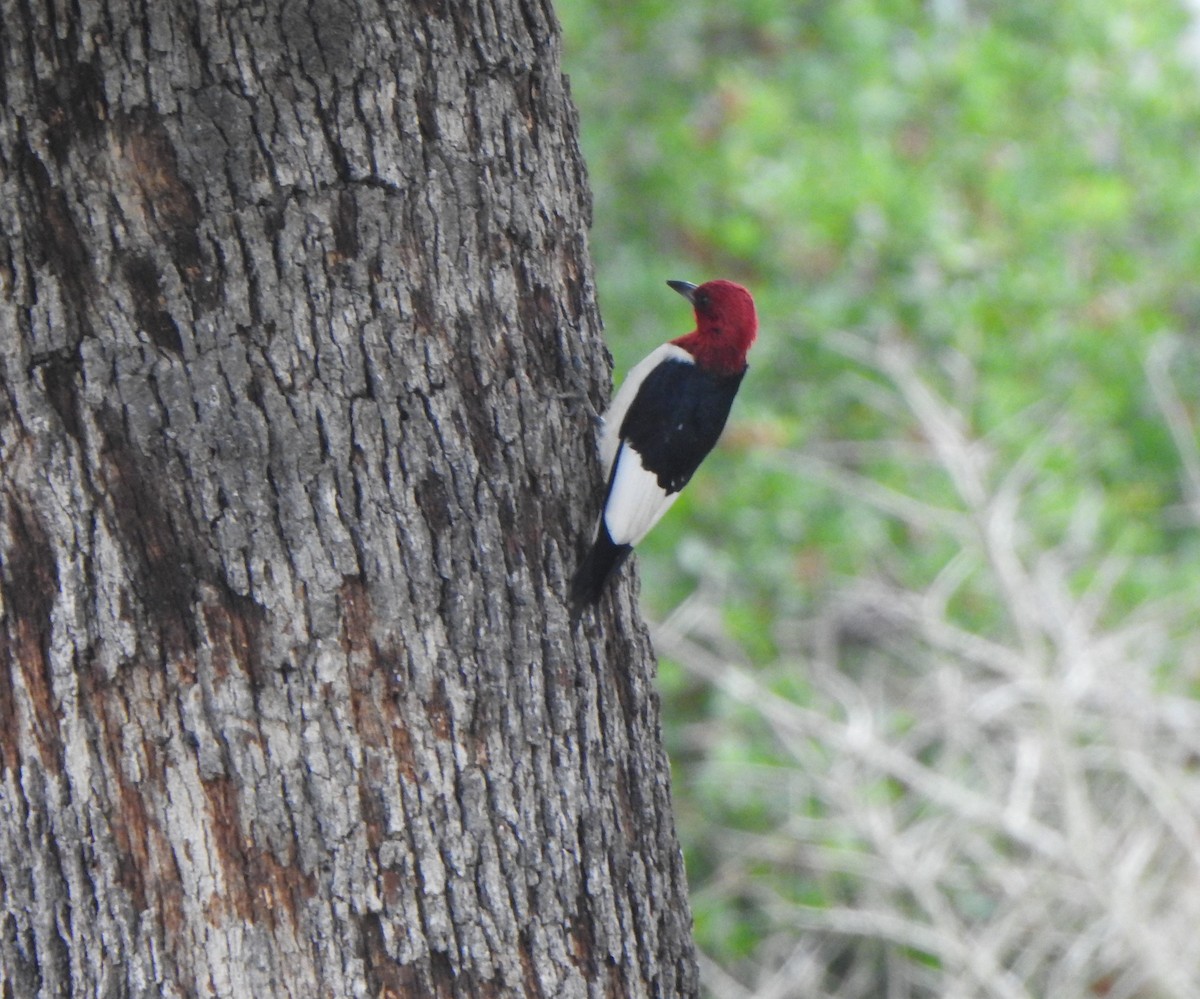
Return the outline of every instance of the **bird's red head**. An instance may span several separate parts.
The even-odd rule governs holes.
[[[713,280],[697,286],[681,281],[669,281],[669,285],[693,303],[697,325],[695,331],[671,341],[692,354],[698,365],[722,374],[734,374],[745,370],[747,354],[757,335],[757,316],[752,296],[743,286],[727,280]]]

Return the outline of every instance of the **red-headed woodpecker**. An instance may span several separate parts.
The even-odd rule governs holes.
[[[605,582],[665,513],[721,435],[734,398],[747,368],[746,356],[757,335],[757,318],[752,297],[743,286],[719,279],[697,286],[685,281],[668,281],[668,285],[693,303],[696,330],[660,346],[630,371],[605,414],[600,449],[607,487],[594,544],[573,578],[570,597],[576,613],[599,598]]]

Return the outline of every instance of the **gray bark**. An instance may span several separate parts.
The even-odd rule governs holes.
[[[552,11],[539,0],[401,3],[42,3],[0,2],[0,996],[670,996],[696,993],[684,870],[673,827],[650,648],[626,585],[573,632],[564,603],[567,577],[589,534],[596,506],[593,416],[609,385],[584,236],[588,199]]]

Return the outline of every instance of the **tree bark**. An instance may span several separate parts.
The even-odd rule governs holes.
[[[573,631],[564,602],[567,578],[590,533],[597,502],[593,412],[607,395],[607,373],[586,248],[587,191],[552,11],[540,0],[155,4],[2,0],[0,118],[0,996],[670,996],[696,993],[685,878],[672,820],[650,646],[626,585]]]

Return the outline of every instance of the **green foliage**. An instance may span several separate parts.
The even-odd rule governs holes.
[[[772,481],[765,463],[747,467],[758,436],[785,448],[815,440],[881,440],[906,430],[866,402],[844,359],[823,347],[834,330],[896,336],[912,343],[978,434],[997,446],[1002,463],[1015,462],[1030,441],[1031,423],[1061,419],[1069,426],[1052,457],[1056,488],[1038,498],[1043,543],[1054,543],[1081,488],[1104,490],[1099,539],[1138,555],[1161,555],[1194,542],[1165,522],[1132,531],[1130,525],[1180,501],[1177,456],[1140,371],[1149,345],[1157,336],[1190,330],[1200,309],[1194,279],[1200,260],[1193,219],[1200,189],[1194,156],[1200,125],[1195,69],[1180,57],[1184,17],[1171,5],[1026,4],[938,9],[903,3],[688,5],[633,3],[611,8],[572,0],[559,6],[596,200],[595,252],[606,319],[620,370],[687,320],[663,276],[734,276],[752,285],[760,304],[763,333],[737,413],[741,434],[697,484],[674,523],[695,525],[701,510],[736,511],[721,544],[759,576],[781,572],[780,558],[745,558],[787,520],[782,540],[794,546],[798,520],[808,538],[831,538],[851,573],[877,553],[878,526],[859,538],[860,514]],[[887,482],[911,478],[912,469],[882,456],[860,469]],[[678,550],[682,526],[657,532],[647,550],[659,556]],[[667,578],[665,602],[650,605],[664,611],[679,594]]]
[[[1032,569],[1052,554],[1070,595],[1109,589],[1095,626],[1197,603],[1197,514],[1186,465],[1200,412],[1200,361],[1193,342],[1200,311],[1200,243],[1195,233],[1200,193],[1200,50],[1184,44],[1192,25],[1183,9],[1164,0],[920,4],[898,0],[606,3],[560,0],[570,76],[596,201],[592,251],[618,376],[660,341],[686,330],[687,314],[663,280],[732,277],[750,286],[760,307],[761,336],[727,436],[672,512],[643,545],[639,562],[647,611],[660,616],[696,601],[721,608],[700,630],[700,645],[774,678],[810,668],[813,641],[799,623],[828,623],[844,593],[867,581],[919,596],[943,592],[940,624],[1028,652],[1028,633],[983,529],[966,543],[960,524],[980,527],[981,511],[962,486],[974,458],[949,458],[911,393],[929,390],[978,462],[982,507],[1008,496],[1019,512],[1013,557]],[[701,693],[678,665],[663,663],[664,695],[701,947],[724,966],[757,959],[774,929],[755,897],[757,875],[805,911],[848,903],[853,864],[839,878],[811,880],[812,868],[750,872],[737,892],[722,892],[717,827],[746,834],[774,832],[795,821],[796,796],[779,796],[757,778],[783,766],[779,742],[718,693]],[[903,700],[885,703],[886,728],[899,740],[912,737]],[[1186,653],[1165,649],[1160,683],[1181,683]],[[811,689],[778,689],[790,705],[811,706]],[[881,349],[909,358],[904,371],[878,363]],[[1164,628],[1177,639],[1190,626],[1184,609]],[[920,943],[906,942],[915,964],[937,964]],[[813,849],[861,849],[830,841]],[[881,783],[863,796],[894,793]],[[1113,559],[1123,571],[1104,580]]]

